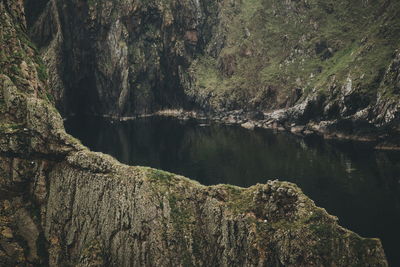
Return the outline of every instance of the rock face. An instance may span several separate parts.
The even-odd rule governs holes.
[[[324,209],[319,208],[293,184],[275,181],[245,189],[226,185],[207,187],[180,176],[144,167],[130,167],[121,164],[109,156],[89,151],[76,140],[65,133],[61,118],[49,99],[46,73],[34,47],[26,36],[24,23],[23,6],[14,1],[2,0],[0,4],[0,41],[1,47],[0,70],[0,266],[186,266],[191,265],[220,266],[387,266],[381,243],[376,239],[365,239],[339,226],[335,217],[328,215]],[[196,39],[192,31],[187,38],[193,43]]]
[[[399,123],[399,60],[400,20],[397,13],[400,7],[400,2],[387,0],[377,1],[281,1],[276,0],[226,1],[193,0],[143,1],[123,0],[108,2],[93,0],[88,1],[42,0],[38,5],[36,0],[26,0],[29,33],[41,50],[50,71],[51,88],[57,104],[64,114],[81,112],[117,116],[130,116],[172,107],[195,108],[207,111],[255,110],[265,112],[271,120],[280,114],[276,123],[299,124],[326,122],[333,129],[352,135],[359,133],[348,133],[348,124],[355,132],[362,126],[364,132],[376,131],[388,127],[398,133]],[[347,121],[343,129],[341,120]]]
[[[44,58],[51,70],[52,89],[60,108],[67,113],[85,112],[112,115],[126,115],[151,112],[158,108],[180,106],[185,105],[185,101],[181,78],[187,70],[193,55],[208,43],[212,24],[208,21],[216,16],[217,4],[213,1],[140,1],[124,0],[111,2],[78,0],[74,1],[53,0],[47,1],[41,6],[34,1],[27,0],[26,4],[32,36],[34,40],[43,51]]]

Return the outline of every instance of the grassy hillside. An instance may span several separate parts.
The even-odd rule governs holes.
[[[363,0],[349,1],[317,0],[282,1],[272,0],[248,0],[246,1],[222,1],[218,25],[213,38],[205,52],[191,65],[191,74],[195,82],[187,89],[187,93],[197,100],[204,98],[212,107],[225,108],[255,107],[267,110],[293,105],[300,97],[304,98],[311,92],[318,92],[336,100],[344,93],[356,95],[356,106],[349,112],[353,113],[374,101],[385,72],[393,57],[395,50],[400,47],[400,17],[398,13],[400,1],[367,1]],[[393,87],[387,86],[381,90],[387,95],[393,97]],[[222,44],[223,49],[218,49],[218,44]]]

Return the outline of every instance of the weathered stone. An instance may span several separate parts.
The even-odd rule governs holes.
[[[8,227],[15,232],[7,238],[0,236],[0,264],[7,266],[22,265],[53,266],[192,266],[325,266],[388,266],[379,239],[366,239],[339,226],[336,218],[319,208],[294,184],[276,181],[271,181],[264,185],[256,185],[246,189],[227,185],[206,187],[184,177],[151,168],[125,166],[108,156],[90,151],[64,132],[60,116],[47,98],[45,87],[28,90],[31,83],[22,82],[18,77],[23,73],[7,67],[1,77],[0,92],[8,92],[0,94],[0,127],[0,201],[7,200],[8,208],[1,207],[1,228]],[[14,9],[13,1],[0,1],[0,28],[5,34],[0,35],[2,48],[19,52],[0,58],[0,64],[17,61],[18,54],[25,52],[28,69],[32,67],[37,58],[35,53],[16,30],[23,31],[21,24],[24,19],[19,8]],[[94,26],[93,21],[113,16],[103,16],[102,12],[112,12],[113,2],[70,2],[81,8],[80,12],[89,12],[88,17],[80,17],[81,13],[73,14],[79,19],[89,20],[89,25]],[[117,2],[126,12],[135,12],[140,8],[129,2]],[[123,27],[114,21],[116,30],[113,34],[125,35]],[[125,53],[124,41],[116,46],[114,53]],[[239,121],[243,111],[228,114],[232,120]],[[192,30],[201,12],[196,12],[196,21],[188,23]],[[46,82],[39,82],[34,75],[27,78],[45,86]],[[172,17],[165,15],[168,20],[165,25],[172,24]],[[20,71],[21,63],[12,65]],[[191,3],[198,10],[202,7],[195,3]],[[16,109],[20,114],[15,117]]]
[[[220,112],[242,109],[251,110],[257,115],[250,120],[265,120],[261,112],[266,112],[266,119],[275,119],[281,124],[293,122],[304,125],[310,122],[328,121],[346,119],[362,120],[372,123],[377,127],[397,129],[399,124],[399,69],[398,34],[399,20],[394,12],[400,8],[397,1],[381,3],[371,1],[350,5],[344,3],[326,3],[299,1],[260,0],[251,8],[244,2],[202,0],[198,1],[117,1],[112,2],[51,0],[38,6],[34,0],[26,0],[29,28],[32,36],[41,49],[44,58],[50,70],[51,92],[60,108],[66,113],[86,113],[118,117],[152,113],[165,108],[199,107],[203,110]],[[230,123],[244,123],[240,117],[222,120]],[[335,27],[328,21],[331,16],[344,18],[335,22]],[[376,25],[382,25],[382,34],[374,30]],[[23,72],[32,76],[34,72],[23,67]],[[343,28],[339,36],[332,27]],[[329,136],[349,136],[345,132]],[[27,79],[32,85],[35,79]]]
[[[241,127],[252,130],[253,129],[255,128],[255,124],[252,122],[247,122],[240,125],[243,126]]]

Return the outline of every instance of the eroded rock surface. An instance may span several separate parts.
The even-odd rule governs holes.
[[[51,103],[47,79],[36,50],[27,37],[25,31],[23,9],[13,1],[1,0],[0,5],[0,42],[1,46],[0,111],[0,265],[11,266],[180,266],[195,265],[214,266],[388,266],[379,239],[365,239],[339,226],[335,217],[328,215],[324,209],[319,208],[293,184],[275,181],[245,189],[226,185],[207,187],[183,177],[161,171],[143,167],[132,167],[121,164],[109,156],[89,151],[76,140],[65,133],[60,116]]]
[[[202,49],[208,41],[213,21],[216,15],[218,3],[211,1],[139,1],[125,0],[108,2],[100,1],[62,1],[58,0],[42,1],[43,5],[37,5],[35,1],[27,0],[26,4],[30,19],[29,24],[32,37],[41,49],[45,60],[51,70],[50,79],[53,93],[60,107],[66,114],[82,112],[116,116],[148,113],[163,107],[180,107],[186,103],[180,76],[185,75],[194,54]]]
[[[210,117],[223,113],[229,116],[230,112],[240,110],[265,112],[268,120],[279,128],[309,124],[307,131],[314,129],[327,136],[379,140],[386,134],[399,137],[399,59],[400,21],[398,17],[399,1],[378,1],[288,1],[266,0],[242,1],[231,0],[211,1],[207,0],[191,1],[170,0],[166,1],[141,1],[123,0],[108,2],[94,0],[86,1],[42,0],[39,4],[33,0],[27,0],[28,26],[31,35],[40,48],[49,68],[52,94],[64,114],[80,112],[118,117],[150,113],[167,108],[199,109],[207,112]]]

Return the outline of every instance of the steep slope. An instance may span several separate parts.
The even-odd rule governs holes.
[[[237,1],[234,6],[228,2],[224,3],[219,14],[219,24],[216,31],[224,37],[218,36],[210,41],[205,54],[192,67],[197,81],[194,96],[213,94],[211,105],[217,107],[237,108],[250,107],[266,110],[288,107],[316,91],[329,99],[332,106],[326,115],[333,117],[340,113],[344,116],[351,115],[357,111],[366,107],[375,100],[385,73],[400,44],[400,23],[398,16],[399,3],[391,1],[290,1],[255,0],[251,1]],[[394,87],[387,84],[385,89],[394,94]],[[215,46],[222,38],[223,44]]]
[[[209,17],[215,16],[216,9],[213,0],[202,3],[196,1],[115,1],[111,2],[78,0],[72,1],[55,0],[45,1],[43,5],[37,5],[35,0],[26,2],[32,38],[42,50],[46,61],[51,69],[52,77],[53,91],[60,108],[67,113],[81,112],[111,115],[118,115],[151,112],[162,107],[178,107],[185,104],[184,92],[179,77],[183,71],[186,71],[193,55],[205,46],[212,24],[208,23]]]
[[[60,116],[48,98],[47,80],[35,48],[26,37],[23,7],[19,1],[1,0],[0,5],[0,42],[2,54],[0,62],[0,265],[11,266],[181,266],[185,265],[264,266],[387,266],[381,243],[376,239],[365,239],[339,226],[336,218],[327,214],[325,210],[317,207],[293,184],[275,181],[245,189],[225,185],[206,187],[180,176],[144,167],[131,167],[120,164],[109,156],[89,151],[76,140],[65,133]]]
[[[324,1],[320,0],[280,1],[274,0],[222,1],[115,1],[108,3],[100,1],[82,1],[44,0],[37,6],[36,1],[27,0],[27,9],[30,19],[28,25],[32,36],[39,45],[50,70],[53,92],[59,107],[66,113],[84,112],[94,114],[120,116],[147,113],[170,107],[197,108],[204,111],[220,111],[244,110],[265,112],[266,118],[261,125],[268,128],[272,121],[287,129],[293,124],[302,125],[315,121],[324,127],[321,131],[330,131],[325,125],[349,135],[368,135],[373,132],[394,130],[398,135],[399,123],[399,98],[400,20],[398,15],[399,1]]]
[[[391,1],[265,1],[242,1],[232,8],[227,3],[219,14],[220,23],[217,29],[225,38],[218,36],[210,41],[204,56],[200,56],[190,67],[191,77],[195,82],[186,90],[187,94],[205,106],[209,106],[213,109],[241,109],[260,110],[265,112],[265,118],[261,123],[261,127],[281,127],[289,129],[294,125],[303,125],[309,123],[308,130],[320,132],[327,136],[352,137],[363,136],[363,139],[376,140],[376,134],[385,135],[398,135],[399,123],[399,72],[400,22],[398,18],[399,3]],[[225,43],[216,46],[221,38]],[[223,47],[219,51],[216,47]]]

